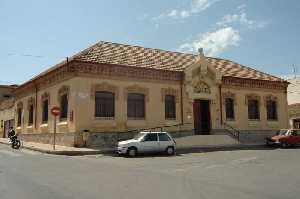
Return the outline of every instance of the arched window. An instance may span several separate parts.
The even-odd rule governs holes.
[[[17,127],[21,127],[22,121],[22,117],[23,107],[23,103],[21,102],[20,101],[17,105]]]
[[[267,112],[267,120],[277,120],[277,101],[273,100],[267,100],[266,104]]]
[[[260,118],[259,102],[258,100],[254,99],[249,99],[248,102],[248,119],[253,120],[259,120]]]
[[[104,117],[108,118],[116,116],[115,115],[115,98],[114,93],[110,92],[102,91],[98,91],[96,92],[95,93],[95,117]]]
[[[60,116],[60,120],[66,120],[68,115],[68,94],[64,94],[60,96],[60,110],[61,108]]]
[[[140,119],[144,119],[145,117],[145,96],[144,94],[136,93],[128,93],[127,102],[127,117],[129,118]]]
[[[30,97],[28,101],[28,124],[30,127],[33,123],[34,117],[34,98],[32,97]]]
[[[166,95],[165,98],[165,119],[176,119],[176,107],[175,96],[173,95]]]
[[[48,112],[49,106],[49,98],[50,98],[48,93],[44,93],[42,96],[42,104],[41,102],[42,106],[42,123],[48,123],[48,116],[49,110]]]
[[[226,119],[229,120],[233,120],[235,119],[234,108],[234,99],[232,98],[225,98],[225,103]]]

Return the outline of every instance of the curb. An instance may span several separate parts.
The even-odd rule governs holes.
[[[247,145],[243,144],[238,144],[240,145],[231,145],[217,146],[193,147],[177,148],[177,154],[193,153],[206,152],[210,152],[232,150],[237,150],[258,149],[263,149],[267,148],[265,145],[261,144],[251,144]],[[57,155],[76,156],[91,155],[102,154],[106,154],[111,155],[116,153],[114,149],[108,149],[89,151],[62,151],[64,150],[58,151],[49,150],[38,148],[36,148],[32,146],[22,146],[22,148],[43,153]],[[9,143],[0,141],[0,145],[1,144],[11,145]]]
[[[61,150],[56,151],[44,149],[32,147],[33,146],[22,146],[20,147],[26,149],[43,153],[57,155],[77,156],[88,155],[105,154],[111,154],[115,152],[114,150],[110,149],[99,150],[89,151],[65,151]],[[10,144],[6,142],[1,142],[0,140],[0,144],[10,145]]]

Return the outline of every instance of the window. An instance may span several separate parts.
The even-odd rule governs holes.
[[[68,96],[67,94],[63,94],[62,96],[61,94],[60,101],[60,107],[61,111],[60,116],[60,120],[64,120],[67,119],[68,113]]]
[[[234,114],[234,99],[230,98],[226,98],[225,101],[226,117],[227,120],[233,120],[235,119]]]
[[[48,121],[48,107],[49,103],[47,98],[46,101],[45,99],[42,103],[42,121],[43,123],[47,123]]]
[[[28,112],[29,110],[28,115],[28,125],[32,125],[33,123],[33,113],[34,115],[33,111],[34,113],[34,108],[33,104],[31,104],[30,103],[29,108]]]
[[[17,111],[17,126],[20,127],[21,126],[22,114],[22,108],[18,108]]]
[[[248,119],[253,120],[259,120],[260,118],[259,106],[259,102],[258,100],[250,99],[248,101]]]
[[[142,119],[145,118],[145,96],[144,94],[130,93],[128,94],[127,107],[127,114],[128,118],[138,118]]]
[[[145,142],[158,141],[157,134],[158,133],[150,133],[146,135],[144,139]]]
[[[165,98],[165,118],[168,119],[176,119],[176,107],[175,96],[171,95],[166,95]]]
[[[266,105],[267,107],[267,120],[277,120],[277,102],[273,100],[268,100]]]
[[[159,137],[159,141],[170,141],[170,139],[168,135],[164,133],[159,133],[158,135]]]
[[[114,117],[115,113],[114,97],[114,93],[108,92],[104,92],[100,91],[102,92],[96,92],[95,95],[95,117],[105,117],[109,118],[110,117]]]

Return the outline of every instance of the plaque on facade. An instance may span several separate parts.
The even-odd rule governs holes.
[[[201,82],[197,82],[194,86],[194,93],[211,93],[209,86],[204,82],[200,81]]]

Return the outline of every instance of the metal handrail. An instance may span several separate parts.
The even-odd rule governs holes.
[[[226,130],[235,138],[239,141],[240,139],[240,131],[236,129],[230,125],[226,123],[223,124],[225,125],[223,126],[228,127],[224,129]]]

